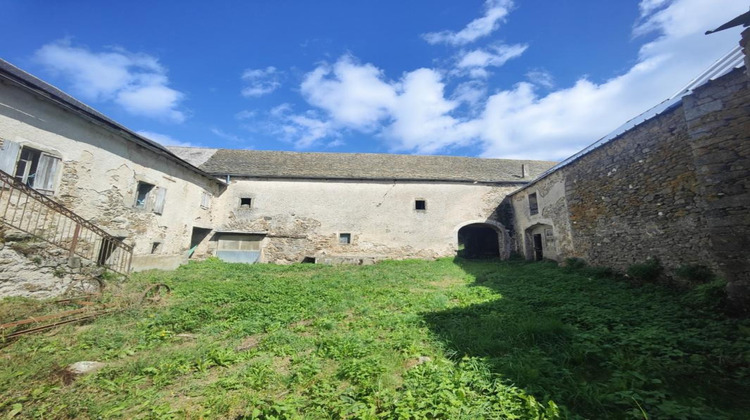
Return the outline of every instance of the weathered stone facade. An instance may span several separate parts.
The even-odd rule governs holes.
[[[544,257],[560,260],[569,257],[582,258],[591,264],[624,270],[630,265],[656,256],[669,271],[682,265],[697,264],[709,266],[727,278],[729,297],[746,303],[750,295],[750,256],[747,252],[750,242],[750,100],[749,79],[741,68],[698,87],[673,106],[570,162],[512,195],[518,251],[530,258],[534,258],[531,234],[537,234],[536,227],[549,226],[554,232],[554,244],[544,251]],[[538,204],[538,214],[530,215],[529,200],[534,193]]]
[[[454,255],[458,247],[457,232],[463,226],[474,223],[481,223],[496,228],[501,243],[501,256],[507,256],[511,247],[505,227],[495,218],[494,211],[498,203],[517,187],[512,185],[490,185],[430,182],[378,181],[333,181],[252,179],[235,177],[216,203],[216,231],[258,233],[263,235],[261,262],[286,263],[300,262],[307,258],[316,259],[320,262],[375,261],[384,259],[433,258]],[[241,197],[252,198],[252,207],[240,208]],[[415,199],[426,201],[426,210],[415,210]],[[342,244],[339,237],[341,233],[350,234],[350,243]]]
[[[740,68],[722,78],[709,82],[684,99],[685,114],[689,135],[689,142],[694,160],[701,208],[704,212],[705,232],[710,243],[710,255],[729,282],[729,297],[750,297],[750,207],[750,75],[746,75]]]

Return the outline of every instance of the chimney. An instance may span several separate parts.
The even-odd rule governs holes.
[[[521,164],[521,176],[522,178],[526,178],[527,176],[527,169],[526,164]]]

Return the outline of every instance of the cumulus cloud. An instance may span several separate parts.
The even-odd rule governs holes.
[[[461,30],[457,32],[449,31],[448,30],[423,34],[423,38],[430,44],[438,44],[442,43],[455,46],[459,46],[468,44],[480,38],[487,36],[499,28],[500,24],[504,21],[512,6],[512,1],[508,0],[486,0],[485,5],[485,12],[483,16],[474,20]]]
[[[499,44],[501,45],[495,45],[485,49],[481,48],[461,53],[456,65],[458,71],[465,70],[473,77],[487,77],[489,74],[486,67],[500,67],[505,64],[508,60],[521,56],[528,46],[520,44],[510,45]]]
[[[281,131],[300,148],[309,148],[333,139],[337,141],[350,131],[369,135],[388,144],[391,150],[424,153],[440,153],[464,146],[479,146],[484,157],[525,158],[556,160],[567,157],[672,95],[737,43],[739,30],[729,30],[709,36],[702,35],[707,26],[713,27],[746,10],[734,0],[718,0],[708,3],[702,0],[644,0],[639,8],[643,14],[634,25],[633,34],[651,32],[655,35],[641,45],[638,56],[630,68],[605,81],[593,81],[584,76],[568,86],[558,86],[548,72],[537,69],[529,71],[522,80],[509,87],[488,93],[485,79],[444,80],[456,74],[429,68],[421,68],[406,72],[396,79],[390,79],[373,63],[360,63],[348,54],[332,64],[320,64],[304,77],[300,90],[311,109],[301,113],[285,105],[274,113]],[[463,56],[463,69],[480,69],[501,63],[523,52],[521,46],[503,51]]]
[[[185,113],[178,108],[185,95],[177,90],[170,88],[166,70],[155,57],[141,53],[132,53],[120,48],[111,48],[103,52],[93,52],[84,47],[73,46],[69,39],[63,39],[45,45],[35,52],[34,59],[43,65],[51,72],[58,75],[71,85],[73,92],[87,100],[102,102],[111,101],[122,107],[131,114],[161,119],[179,123],[185,121]]]
[[[247,84],[241,91],[243,96],[250,97],[260,97],[271,93],[281,86],[279,79],[279,73],[275,67],[271,66],[264,69],[246,69],[242,76],[242,80]]]
[[[177,140],[168,135],[149,131],[137,131],[137,135],[138,134],[151,140],[161,144],[161,145],[166,146],[194,147],[198,147],[191,143]]]
[[[656,39],[641,46],[637,62],[625,73],[598,84],[581,77],[574,85],[540,95],[532,84],[523,81],[510,89],[491,95],[484,110],[481,136],[486,157],[520,157],[550,159],[562,159],[615,129],[621,124],[663,101],[680,89],[721,55],[736,45],[739,31],[726,31],[707,38],[703,33],[710,22],[721,22],[744,11],[744,6],[730,0],[718,0],[709,3],[699,0],[683,0],[665,1],[643,0],[640,10],[649,12],[634,30],[635,35],[653,31],[658,34]]]
[[[555,86],[554,77],[552,74],[545,70],[541,69],[535,69],[537,70],[532,70],[526,73],[526,77],[532,84],[546,88],[550,89]]]

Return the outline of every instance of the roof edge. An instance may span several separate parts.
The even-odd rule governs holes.
[[[57,88],[37,77],[0,58],[0,77],[51,102],[68,109],[89,121],[144,148],[169,159],[181,166],[220,185],[225,184],[211,175],[174,154],[163,146],[131,130]]]

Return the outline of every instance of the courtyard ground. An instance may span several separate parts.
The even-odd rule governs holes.
[[[158,281],[170,285],[173,293],[157,304],[137,307],[81,325],[70,325],[3,344],[0,350],[0,416],[10,418],[407,418],[419,419],[544,418],[617,418],[682,419],[747,418],[750,408],[750,324],[748,320],[725,318],[713,305],[720,301],[720,286],[711,283],[687,293],[655,285],[635,285],[597,269],[564,270],[548,263],[445,260],[385,262],[369,266],[326,266],[303,264],[287,266],[226,264],[215,260],[193,263],[174,271],[135,274],[127,284],[109,287],[111,302]],[[4,323],[39,308],[40,303],[17,298],[0,301],[0,317]],[[83,360],[105,362],[105,366],[93,374],[71,379],[64,367]]]

